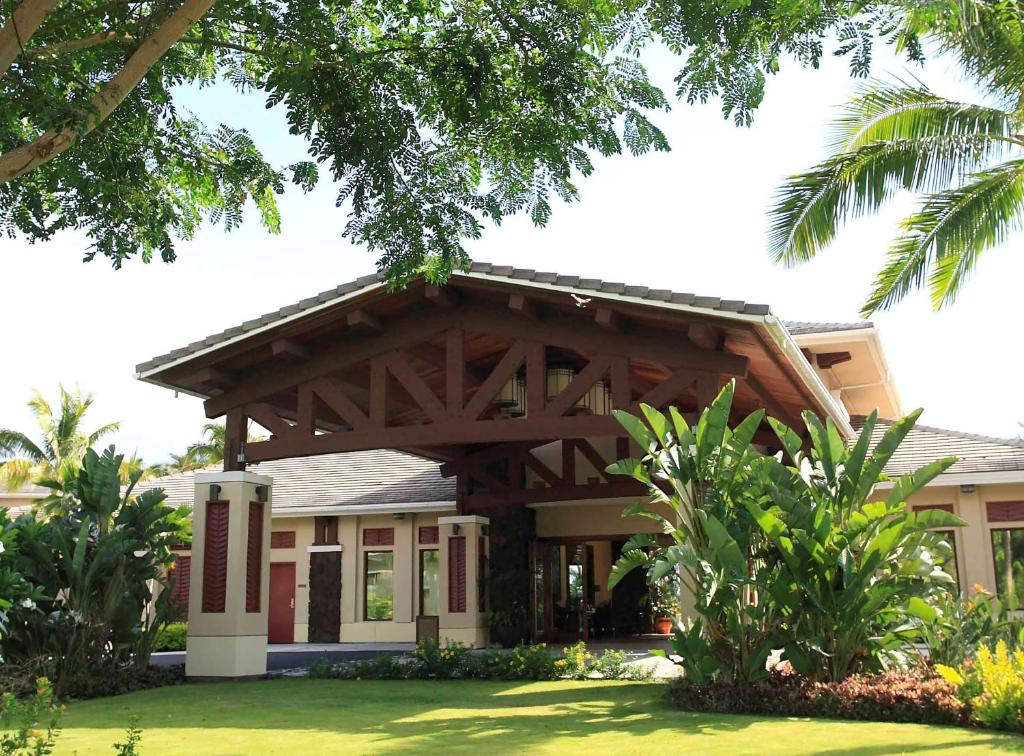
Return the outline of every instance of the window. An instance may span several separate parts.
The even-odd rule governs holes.
[[[366,552],[364,564],[364,616],[367,621],[381,621],[393,619],[393,552]]]
[[[1013,595],[1019,599],[1024,598],[1024,529],[994,529],[990,531],[994,558],[997,593],[1004,597]]]
[[[439,596],[439,580],[440,562],[439,551],[435,549],[421,549],[420,554],[419,576],[420,594],[420,616],[438,616],[440,611]]]

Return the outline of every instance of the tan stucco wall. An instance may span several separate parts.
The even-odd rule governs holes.
[[[974,592],[974,586],[979,585],[992,592],[996,590],[995,568],[991,540],[991,530],[996,529],[1024,528],[1024,520],[1007,522],[988,523],[986,503],[990,502],[1013,501],[1024,501],[1024,483],[1008,484],[975,484],[973,492],[965,492],[961,486],[930,486],[915,494],[909,501],[910,506],[925,504],[952,504],[955,513],[967,523],[964,527],[959,528],[956,535],[957,567],[961,586],[968,595]],[[879,497],[888,492],[880,490]]]

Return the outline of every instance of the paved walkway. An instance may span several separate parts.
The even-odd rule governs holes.
[[[294,644],[268,644],[267,665],[268,671],[302,668],[326,656],[331,662],[352,661],[369,658],[382,654],[396,654],[411,651],[416,647],[414,643],[345,643],[329,644],[296,643]],[[590,652],[599,653],[606,649],[622,650],[627,654],[629,663],[635,663],[651,669],[656,677],[671,677],[680,674],[680,669],[668,660],[650,653],[650,649],[668,650],[668,641],[662,636],[651,636],[619,641],[597,641],[587,644]],[[186,652],[160,652],[152,654],[151,663],[157,666],[185,664]],[[551,644],[553,651],[560,652],[562,645]]]
[[[279,670],[303,667],[326,656],[331,662],[350,661],[371,658],[383,653],[402,653],[415,649],[415,643],[354,643],[320,644],[294,643],[296,644],[268,644],[267,663],[267,670]],[[151,663],[157,666],[181,665],[185,663],[186,653],[182,652],[161,652],[152,654]]]

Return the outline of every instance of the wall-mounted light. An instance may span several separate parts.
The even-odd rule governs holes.
[[[405,513],[401,512],[397,512],[393,514],[393,519],[398,520],[403,520],[405,517]]]
[[[975,492],[976,488],[974,484],[964,484],[960,486],[960,492],[966,494],[971,494]]]
[[[460,524],[458,523],[452,523],[452,534],[457,536],[460,532]]]
[[[221,486],[217,484],[210,484],[209,489],[209,494],[208,501],[219,501],[221,494]]]
[[[484,537],[489,535],[489,526],[485,524],[481,526],[481,533]]]
[[[268,486],[264,485],[257,485],[255,489],[257,500],[262,503],[267,503],[269,495],[269,490]]]

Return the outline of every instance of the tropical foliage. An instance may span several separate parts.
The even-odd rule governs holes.
[[[377,1],[260,3],[244,0],[86,0],[72,4],[43,0],[5,4],[0,21],[0,231],[41,242],[70,227],[83,230],[93,243],[85,257],[105,256],[118,266],[133,255],[174,261],[176,239],[190,239],[205,220],[236,229],[250,200],[265,228],[277,233],[281,222],[276,199],[290,183],[307,192],[322,180],[339,184],[337,203],[352,212],[344,234],[380,254],[379,266],[399,281],[425,268],[435,279],[467,261],[463,240],[519,211],[543,225],[551,215],[553,198],[576,199],[576,179],[593,171],[593,156],[668,149],[664,136],[648,115],[668,108],[668,99],[637,61],[639,50],[658,41],[683,58],[676,95],[690,103],[720,96],[725,114],[747,124],[782,56],[816,66],[833,31],[858,74],[866,69],[877,36],[915,40],[890,3],[784,0],[750,3],[715,0],[681,3],[588,2],[535,4],[514,0],[463,0],[457,3]],[[241,123],[205,125],[180,105],[181,92],[218,83],[282,109],[290,133],[306,140],[307,159],[272,165]]]
[[[128,670],[144,668],[158,631],[167,618],[166,591],[154,596],[153,585],[167,586],[167,571],[174,558],[170,547],[186,538],[186,509],[173,510],[163,504],[164,492],[157,488],[135,496],[133,490],[141,474],[135,472],[123,493],[119,473],[124,460],[111,446],[100,455],[90,448],[85,454],[80,469],[65,475],[59,492],[63,513],[41,522],[26,514],[12,522],[0,511],[0,530],[6,547],[0,555],[0,569],[20,575],[33,589],[33,596],[10,607],[6,632],[0,639],[0,654],[6,675],[26,667],[46,674],[54,683],[56,692],[61,696],[103,676],[117,677]]]
[[[972,718],[985,727],[1024,732],[1024,649],[1012,651],[1004,640],[999,640],[993,649],[986,645],[981,646],[976,656],[956,669],[943,665],[938,665],[937,669],[944,678],[958,687],[961,699],[970,706]]]
[[[918,412],[893,424],[872,451],[868,444],[877,418],[869,416],[857,441],[848,447],[831,420],[824,424],[810,412],[804,414],[811,451],[805,452],[798,434],[772,418],[768,420],[789,460],[761,454],[752,443],[765,415],[759,410],[730,429],[733,383],[725,387],[692,428],[674,407],[667,415],[643,405],[643,421],[619,410],[615,416],[647,454],[610,465],[609,472],[628,475],[647,485],[651,501],[630,506],[625,513],[655,518],[674,543],[662,549],[652,538],[634,540],[613,568],[609,583],[614,586],[628,570],[646,566],[649,582],[678,570],[686,588],[695,596],[699,620],[676,629],[674,645],[690,680],[697,683],[723,676],[752,682],[767,676],[767,659],[775,648],[798,671],[815,679],[837,681],[857,671],[874,671],[907,663],[922,621],[935,621],[935,610],[925,601],[953,583],[941,565],[952,557],[949,546],[933,528],[959,527],[961,520],[943,511],[907,512],[905,500],[955,461],[949,457],[896,480],[884,500],[872,501],[873,488],[884,479],[883,468],[915,422]]]
[[[1017,0],[987,0],[963,5],[959,12],[947,13],[932,29],[941,46],[956,58],[984,95],[983,102],[952,101],[917,81],[875,82],[863,88],[836,120],[830,156],[813,168],[786,180],[770,213],[770,248],[775,259],[791,266],[811,259],[833,240],[843,222],[874,212],[902,190],[923,194],[917,207],[905,220],[861,313],[865,316],[895,304],[913,290],[928,286],[935,309],[953,302],[984,252],[1006,241],[1024,225],[1024,34],[1024,11]]]
[[[1001,640],[1009,644],[1011,648],[1024,648],[1024,625],[1019,616],[1017,599],[1013,596],[999,598],[978,584],[970,597],[964,598],[958,591],[937,595],[930,602],[938,614],[934,621],[921,623],[921,640],[925,648],[929,665],[941,664],[952,667],[960,666],[969,658],[973,657],[982,646],[991,645]]]
[[[84,425],[85,416],[93,402],[93,397],[76,389],[72,392],[59,385],[58,390],[58,412],[53,407],[38,390],[34,390],[28,405],[39,426],[38,441],[33,440],[30,434],[11,429],[0,429],[0,483],[12,491],[40,479],[59,479],[76,471],[86,450],[120,427],[118,423],[109,423],[91,431],[86,431]]]

